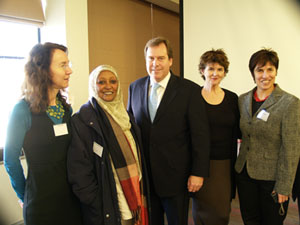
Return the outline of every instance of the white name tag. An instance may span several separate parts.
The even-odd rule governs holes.
[[[102,157],[103,151],[103,147],[97,143],[95,141],[93,144],[93,152],[99,156]]]
[[[53,125],[54,132],[55,136],[60,136],[68,134],[68,130],[67,125],[66,123],[61,123],[63,124],[57,124]]]
[[[270,114],[270,113],[263,109],[258,113],[257,118],[263,120],[263,121],[267,121]]]

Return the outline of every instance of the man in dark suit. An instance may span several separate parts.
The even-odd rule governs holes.
[[[187,224],[188,216],[188,203],[189,201],[188,192],[195,192],[199,190],[203,184],[204,177],[208,176],[209,168],[209,131],[204,102],[201,99],[200,86],[192,82],[174,75],[169,71],[173,61],[173,54],[168,40],[158,37],[148,41],[144,49],[145,54],[147,71],[149,76],[139,79],[131,84],[129,90],[128,111],[132,113],[142,132],[142,138],[145,155],[150,177],[151,205],[151,220],[153,225],[164,225],[164,213],[166,213],[168,225],[183,225]],[[153,115],[152,108],[153,91],[155,86],[159,86],[155,94],[157,106],[153,107],[158,110]]]

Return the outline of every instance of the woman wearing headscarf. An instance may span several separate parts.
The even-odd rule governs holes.
[[[25,78],[23,83],[22,98],[15,106],[11,114],[8,126],[7,136],[4,151],[4,164],[11,180],[12,185],[19,199],[20,204],[23,208],[23,213],[25,225],[81,225],[80,209],[78,200],[73,193],[67,178],[67,152],[71,138],[70,129],[70,120],[72,112],[71,106],[67,102],[63,94],[64,89],[68,87],[70,77],[72,71],[69,65],[69,61],[66,47],[55,43],[36,44],[32,49],[29,55],[28,61],[25,66]],[[24,175],[22,166],[19,159],[22,149],[25,153],[28,171],[26,180]]]
[[[109,224],[114,225],[148,225],[148,212],[146,200],[147,186],[146,171],[140,144],[140,134],[137,126],[129,116],[124,106],[119,77],[114,68],[108,65],[102,65],[94,69],[90,75],[89,82],[89,92],[90,98],[72,118],[72,128],[73,136],[68,156],[68,175],[74,192],[80,200],[85,225],[105,225]]]

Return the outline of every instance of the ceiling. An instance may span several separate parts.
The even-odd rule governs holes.
[[[179,0],[143,0],[147,2],[152,3],[161,7],[167,9],[176,13],[179,13]]]

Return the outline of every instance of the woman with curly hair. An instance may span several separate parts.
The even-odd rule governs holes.
[[[237,153],[237,140],[239,137],[239,119],[238,96],[233,92],[221,87],[221,83],[228,73],[229,62],[226,54],[222,49],[212,50],[206,52],[201,56],[198,68],[201,76],[204,80],[204,85],[201,90],[202,99],[205,103],[210,127],[210,141],[211,145],[210,152],[210,173],[208,178],[205,178],[203,186],[195,195],[193,199],[193,216],[195,225],[229,225],[231,206],[231,200],[235,195],[234,165]]]
[[[72,113],[72,109],[63,96],[63,90],[69,86],[69,79],[72,72],[67,54],[67,47],[52,43],[36,44],[30,52],[28,61],[25,66],[25,78],[22,89],[22,98],[15,106],[10,117],[8,126],[6,143],[4,149],[4,163],[11,180],[12,185],[19,199],[20,204],[23,208],[23,212],[24,220],[26,225],[51,225],[55,224],[60,225],[81,225],[80,209],[76,198],[73,194],[70,186],[67,180],[66,157],[67,151],[71,137],[70,133],[69,122]],[[24,150],[28,168],[27,178],[25,178],[19,158],[22,149]]]

